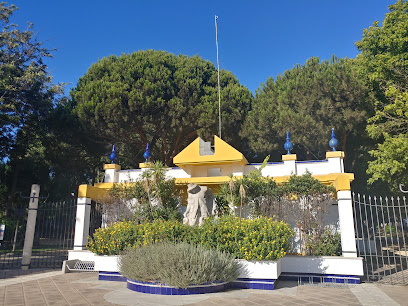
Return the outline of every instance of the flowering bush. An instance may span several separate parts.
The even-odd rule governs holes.
[[[100,228],[96,230],[93,236],[89,238],[88,249],[93,252],[99,255],[117,255],[127,248],[132,247],[137,247],[165,241],[175,242],[176,241],[183,241],[185,237],[189,232],[190,228],[177,221],[165,221],[160,219],[155,221],[138,224],[131,221],[127,221],[111,224],[105,228]]]
[[[159,242],[186,242],[195,245],[201,245],[207,248],[212,248],[232,254],[236,258],[250,260],[276,260],[284,256],[291,246],[289,239],[294,235],[288,224],[276,221],[271,218],[263,217],[251,220],[225,215],[218,219],[210,218],[206,220],[203,226],[190,227],[177,221],[167,221],[157,220],[151,223],[136,224],[131,222],[123,222],[111,225],[104,229],[98,229],[90,239],[88,249],[100,255],[117,255],[127,248],[149,245]]]
[[[198,243],[211,248],[216,248],[234,255],[236,258],[250,260],[276,260],[284,256],[291,246],[290,238],[294,235],[289,225],[283,222],[274,221],[272,218],[262,217],[251,220],[226,215],[218,219],[211,218],[206,220],[203,226],[198,230],[194,236],[190,237],[192,243]]]

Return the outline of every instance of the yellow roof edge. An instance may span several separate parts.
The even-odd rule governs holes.
[[[186,185],[190,183],[201,184],[222,184],[230,181],[230,177],[228,176],[217,176],[215,177],[203,177],[183,178],[176,178],[175,181],[176,185]],[[234,178],[242,178],[242,176],[234,176]]]
[[[210,160],[206,161],[188,162],[181,163],[177,163],[177,166],[182,167],[182,166],[191,165],[197,165],[216,164],[228,164],[239,163],[244,165],[248,164],[248,162],[244,156],[243,159],[225,160],[218,161],[216,160],[212,161]]]

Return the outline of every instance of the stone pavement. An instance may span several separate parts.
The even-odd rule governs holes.
[[[374,284],[367,284],[343,286],[312,286],[308,285],[300,286],[294,282],[278,281],[276,291],[234,289],[221,293],[187,296],[162,296],[139,293],[128,290],[124,282],[98,281],[97,273],[91,272],[73,273],[63,274],[59,271],[29,270],[30,271],[12,270],[10,271],[0,271],[0,306],[39,305],[156,305],[242,305],[368,305],[408,305],[408,286],[390,286]]]

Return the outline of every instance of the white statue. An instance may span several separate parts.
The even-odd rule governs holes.
[[[191,183],[187,185],[188,199],[188,204],[186,210],[184,214],[183,223],[191,226],[196,225],[202,225],[205,219],[211,215],[215,213],[214,197],[212,192],[209,188],[205,186],[201,186]]]

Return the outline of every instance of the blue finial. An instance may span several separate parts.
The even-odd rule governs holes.
[[[332,149],[332,151],[336,151],[336,146],[338,145],[338,141],[335,137],[334,130],[334,128],[331,128],[331,138],[329,142],[329,145]]]
[[[112,164],[116,163],[115,162],[116,157],[117,157],[115,153],[115,145],[113,145],[112,151],[109,157],[111,161]]]
[[[149,143],[147,143],[146,150],[144,154],[143,155],[144,159],[145,157],[145,163],[148,163],[151,157],[151,154],[149,148]]]
[[[291,154],[290,151],[292,150],[293,146],[292,142],[290,142],[290,139],[289,132],[286,132],[286,141],[284,145],[284,149],[287,150],[287,155]]]

